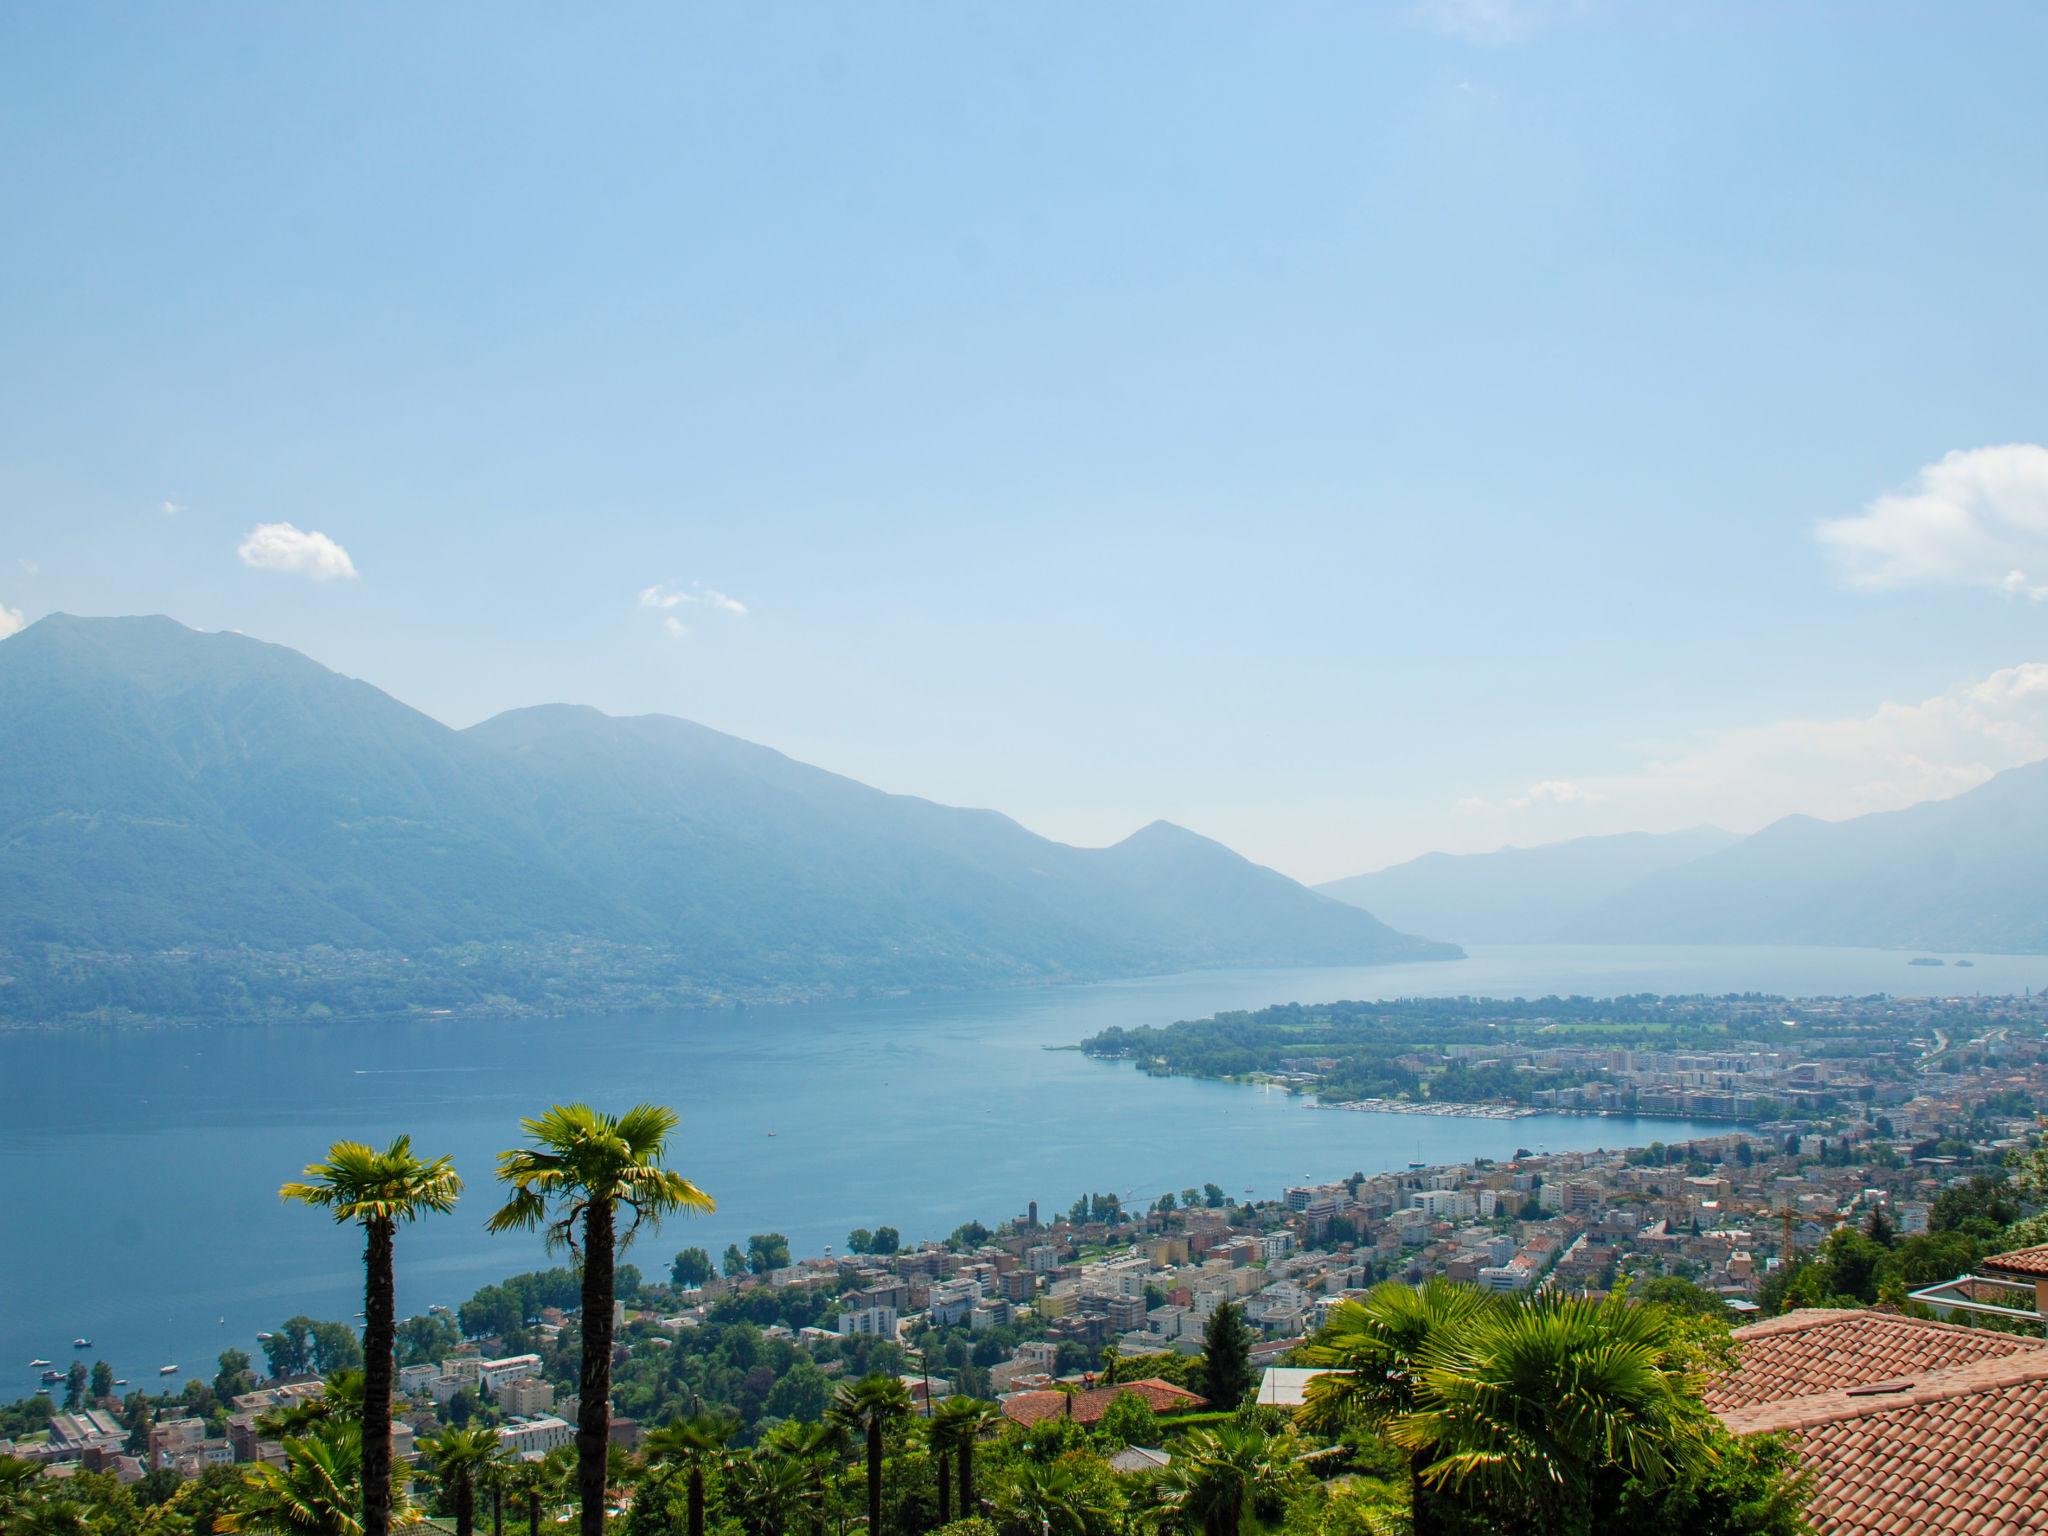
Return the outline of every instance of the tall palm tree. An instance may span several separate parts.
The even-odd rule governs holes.
[[[1434,1277],[1417,1288],[1392,1280],[1375,1287],[1362,1301],[1346,1302],[1333,1309],[1328,1326],[1302,1353],[1306,1363],[1327,1372],[1310,1380],[1300,1417],[1305,1427],[1330,1436],[1355,1423],[1377,1429],[1417,1408],[1422,1359],[1432,1343],[1463,1336],[1500,1305],[1492,1294]],[[1428,1457],[1416,1451],[1410,1455],[1411,1512],[1415,1536],[1431,1536],[1440,1528],[1433,1511],[1432,1492],[1421,1476]]]
[[[362,1424],[363,1536],[387,1536],[391,1523],[391,1404],[395,1330],[393,1242],[396,1227],[430,1211],[445,1213],[453,1209],[463,1184],[448,1157],[422,1160],[411,1151],[410,1137],[400,1136],[381,1152],[363,1143],[342,1140],[331,1145],[326,1161],[307,1165],[302,1180],[284,1183],[279,1196],[332,1212],[337,1223],[359,1223],[365,1230],[364,1384]]]
[[[907,1388],[898,1378],[885,1374],[873,1374],[837,1389],[827,1411],[830,1419],[851,1434],[863,1438],[865,1447],[868,1525],[871,1536],[878,1536],[882,1528],[882,1485],[884,1438],[888,1426],[909,1416],[912,1403]]]
[[[454,1503],[457,1536],[473,1536],[475,1521],[475,1495],[479,1483],[488,1481],[506,1455],[503,1441],[495,1430],[481,1426],[467,1428],[449,1426],[419,1446]]]
[[[645,1465],[672,1473],[679,1469],[687,1475],[687,1536],[705,1536],[706,1477],[711,1468],[724,1463],[726,1446],[741,1426],[736,1419],[714,1414],[700,1414],[688,1420],[678,1420],[647,1433],[640,1449]]]
[[[365,1505],[361,1483],[365,1464],[361,1426],[330,1421],[304,1436],[287,1437],[282,1444],[286,1459],[283,1468],[255,1462],[243,1477],[247,1488],[239,1508],[219,1520],[220,1530],[264,1536],[367,1536],[359,1512]],[[417,1516],[404,1499],[404,1472],[386,1487],[383,1504],[394,1527],[416,1524]]]
[[[521,1122],[533,1145],[501,1153],[496,1176],[513,1190],[505,1205],[487,1223],[492,1232],[545,1228],[550,1246],[569,1248],[582,1262],[581,1363],[576,1443],[580,1536],[602,1536],[605,1506],[616,1256],[643,1223],[655,1227],[667,1214],[715,1211],[712,1198],[680,1174],[663,1166],[666,1140],[679,1121],[672,1109],[643,1104],[615,1117],[575,1103]],[[633,1213],[623,1233],[616,1221],[621,1206]]]
[[[1163,1507],[1174,1514],[1183,1527],[1206,1536],[1238,1536],[1256,1501],[1280,1498],[1292,1476],[1292,1448],[1286,1436],[1272,1436],[1254,1427],[1225,1425],[1213,1431],[1196,1430],[1183,1437],[1161,1481],[1159,1492]]]
[[[1711,1465],[1713,1418],[1699,1398],[1698,1352],[1682,1322],[1664,1307],[1634,1302],[1618,1292],[1608,1298],[1546,1297],[1486,1314],[1460,1333],[1433,1339],[1423,1353],[1414,1409],[1386,1424],[1388,1439],[1424,1462],[1420,1480],[1497,1520],[1507,1519],[1534,1533],[1606,1528],[1620,1490],[1628,1482],[1654,1487]]]
[[[1002,1423],[1002,1413],[995,1404],[977,1399],[956,1396],[945,1400],[935,1412],[933,1423],[935,1452],[942,1447],[957,1459],[958,1518],[971,1519],[978,1513],[975,1496],[973,1464],[976,1444],[979,1439],[996,1431]]]

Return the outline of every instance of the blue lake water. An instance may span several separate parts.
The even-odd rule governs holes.
[[[653,1273],[687,1242],[717,1252],[755,1231],[783,1231],[801,1255],[842,1243],[850,1227],[896,1224],[908,1240],[942,1235],[970,1217],[994,1223],[1036,1199],[1048,1212],[1095,1188],[1136,1201],[1207,1181],[1273,1196],[1289,1183],[1408,1164],[1681,1138],[1705,1129],[1682,1122],[1539,1117],[1510,1122],[1317,1112],[1282,1093],[1188,1080],[1159,1080],[1047,1046],[1069,1045],[1107,1025],[1155,1023],[1282,1002],[1407,995],[1766,991],[1792,995],[2016,991],[2048,984],[2048,957],[1977,956],[1972,970],[1909,968],[1904,953],[1853,950],[1492,946],[1461,962],[1367,968],[1213,972],[1106,984],[904,1002],[483,1024],[431,1023],[0,1035],[0,1219],[12,1260],[0,1268],[0,1399],[33,1390],[32,1356],[68,1363],[75,1335],[139,1386],[167,1364],[210,1378],[215,1354],[296,1312],[349,1319],[362,1304],[355,1234],[276,1198],[276,1187],[339,1136],[378,1141],[409,1131],[422,1152],[452,1154],[472,1186],[460,1210],[400,1235],[399,1300],[404,1312],[463,1299],[480,1284],[548,1261],[537,1239],[486,1236],[493,1154],[518,1140],[518,1117],[580,1098],[609,1109],[653,1099],[684,1115],[674,1162],[720,1200],[717,1215],[668,1225],[630,1256]]]

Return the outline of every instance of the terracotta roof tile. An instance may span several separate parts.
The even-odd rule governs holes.
[[[1810,1309],[1736,1329],[1733,1335],[1739,1346],[1736,1370],[1710,1383],[1705,1394],[1708,1405],[1719,1412],[1831,1392],[2026,1351],[2039,1352],[2048,1341],[1875,1312]]]
[[[1078,1424],[1094,1425],[1117,1396],[1128,1391],[1144,1399],[1156,1413],[1180,1413],[1208,1406],[1206,1398],[1155,1377],[1107,1386],[1089,1388],[1073,1393],[1071,1415]],[[1067,1394],[1052,1390],[1018,1392],[1002,1400],[1002,1412],[1014,1422],[1027,1426],[1068,1414]]]
[[[1722,1420],[1736,1433],[1783,1431],[1792,1435],[1815,1482],[1809,1514],[1823,1536],[1949,1536],[2008,1536],[2048,1530],[2048,1351],[2037,1341],[1866,1312],[1800,1312],[1736,1331],[1744,1347],[1735,1373],[1715,1384]],[[1801,1368],[1819,1372],[1834,1385],[1797,1375]],[[1764,1394],[1773,1383],[1784,1389],[1775,1399]]]
[[[2048,1277],[2048,1245],[2039,1245],[1990,1256],[1982,1260],[1979,1267],[1992,1272],[2017,1274],[2035,1277]]]

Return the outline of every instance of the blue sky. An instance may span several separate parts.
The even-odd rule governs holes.
[[[1421,853],[1712,819],[1744,830],[1792,810],[1835,816],[1956,790],[2048,748],[2048,351],[2047,12],[2035,7],[1442,0],[1432,4],[1101,6],[9,6],[0,22],[0,628],[50,612],[157,612],[288,643],[456,725],[547,699],[686,715],[889,788],[1005,810],[1051,836],[1104,842],[1165,815],[1308,879]]]

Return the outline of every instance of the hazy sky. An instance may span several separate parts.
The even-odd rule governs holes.
[[[2048,138],[2048,9],[2032,5],[1635,3],[841,5],[6,6],[0,36],[0,630],[51,612],[154,612],[285,642],[455,724],[547,699],[686,715],[888,788],[1001,809],[1064,839],[1105,842],[1164,815],[1309,879],[1424,852],[1710,820],[1745,830],[1793,809],[1836,816],[1957,789],[2048,747],[2048,453]]]

